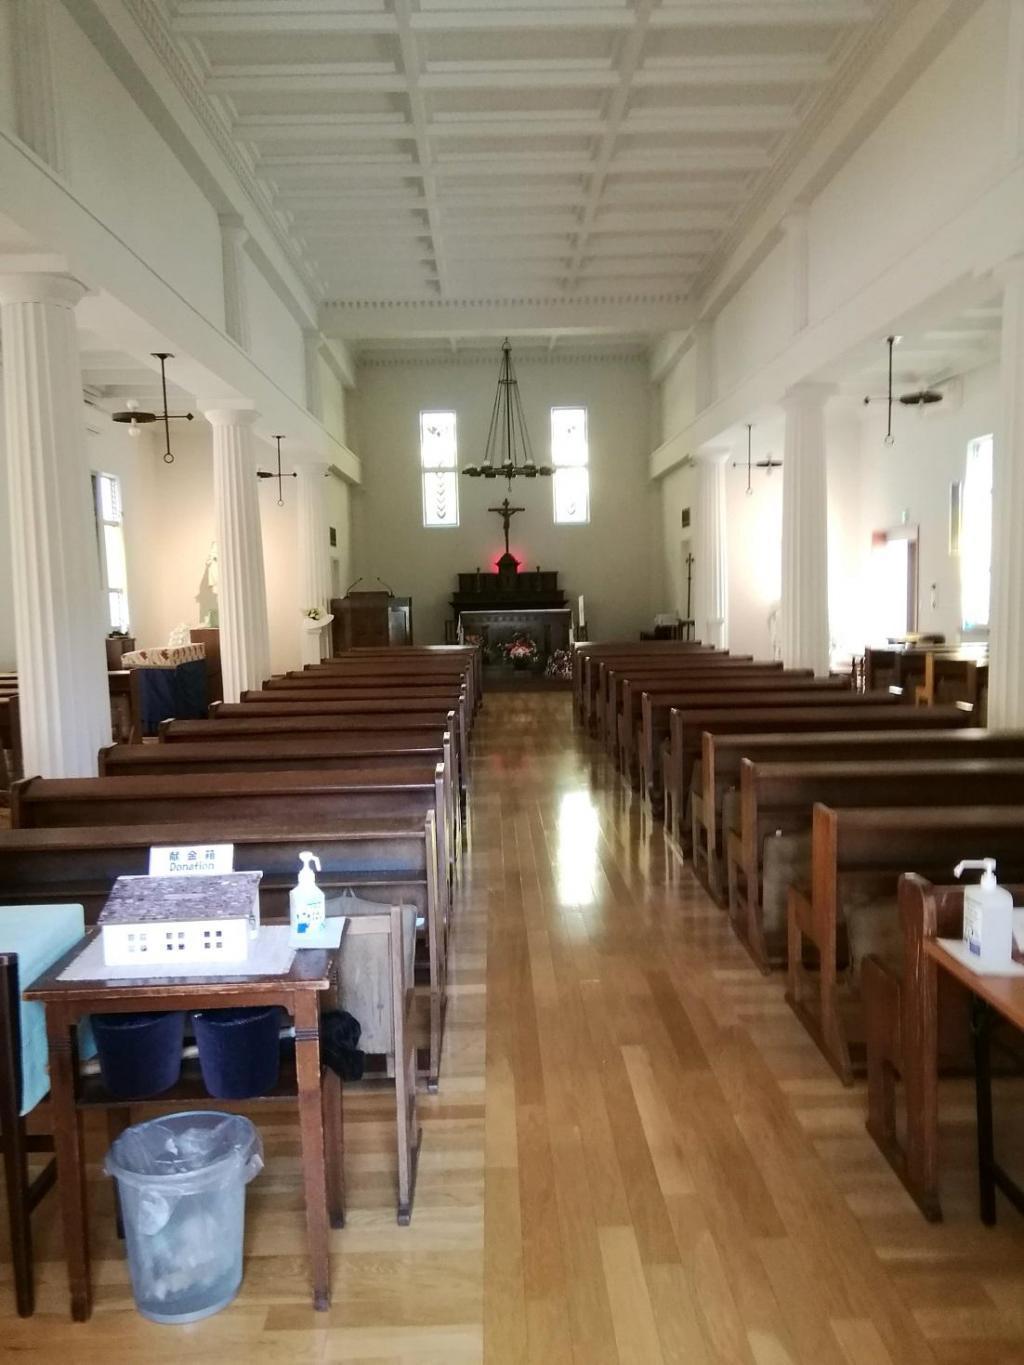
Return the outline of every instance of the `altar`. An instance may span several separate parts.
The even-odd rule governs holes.
[[[502,517],[506,550],[497,561],[495,572],[459,573],[457,590],[452,597],[451,638],[460,641],[471,639],[481,644],[484,665],[508,666],[533,672],[549,671],[552,676],[568,676],[568,652],[572,638],[573,616],[558,582],[558,573],[540,568],[520,573],[520,562],[509,550],[509,528],[512,517],[524,509],[512,506],[507,496],[499,507],[488,509]],[[564,650],[563,658],[547,669],[553,655]]]
[[[573,621],[571,608],[505,607],[496,606],[487,608],[471,608],[457,612],[458,632],[461,639],[472,638],[481,641],[485,663],[494,663],[501,647],[516,638],[526,637],[535,641],[539,652],[538,663],[543,666],[556,650],[569,650]]]

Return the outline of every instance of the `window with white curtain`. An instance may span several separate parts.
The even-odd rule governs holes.
[[[551,409],[551,459],[553,470],[554,521],[563,524],[583,524],[589,522],[589,450],[587,426],[587,409],[582,407],[556,407]]]
[[[95,473],[92,480],[100,563],[101,582],[106,601],[109,629],[125,631],[129,630],[129,618],[127,588],[127,571],[120,480],[115,476],[103,473]]]
[[[960,534],[961,624],[965,631],[986,628],[989,624],[992,542],[993,438],[990,434],[974,439],[968,444],[965,476],[962,493]]]
[[[457,420],[455,411],[422,411],[420,415],[420,455],[422,478],[423,526],[429,528],[457,527],[459,523],[457,455]]]

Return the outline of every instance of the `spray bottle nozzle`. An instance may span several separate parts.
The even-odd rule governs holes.
[[[322,870],[320,859],[311,851],[302,851],[299,856],[302,864],[299,875],[299,879],[300,883],[306,880],[311,881],[315,881],[313,865],[318,872]]]
[[[960,878],[965,869],[983,869],[980,886],[988,889],[996,886],[996,870],[997,864],[995,859],[988,857],[981,859],[969,859],[960,861],[954,869],[954,877]]]

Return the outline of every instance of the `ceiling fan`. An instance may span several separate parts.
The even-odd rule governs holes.
[[[919,410],[942,401],[944,396],[939,387],[931,385],[896,396],[894,392],[893,367],[893,355],[894,347],[902,338],[890,334],[886,339],[888,350],[888,391],[886,396],[873,399],[866,395],[863,401],[866,406],[873,401],[886,403],[888,416],[886,436],[883,443],[889,447],[895,444],[892,427],[893,404],[897,401],[906,407],[915,407]]]
[[[138,436],[141,426],[159,421],[163,421],[165,436],[165,451],[162,458],[165,463],[174,463],[174,456],[171,450],[169,421],[174,420],[193,420],[193,413],[171,414],[168,410],[166,372],[166,360],[173,358],[172,353],[152,353],[160,362],[163,405],[162,413],[141,410],[136,402],[130,401],[126,410],[118,411],[111,414],[112,421],[129,425],[130,435]]]
[[[764,459],[753,462],[752,457],[752,424],[747,422],[747,452],[745,464],[747,475],[747,482],[746,495],[751,497],[753,493],[752,482],[752,468],[765,469],[769,478],[773,469],[782,467],[782,461],[774,459],[770,451]],[[743,467],[744,461],[733,461],[732,468]]]

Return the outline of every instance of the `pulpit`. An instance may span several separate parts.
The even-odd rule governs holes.
[[[344,598],[333,599],[330,604],[330,610],[334,618],[332,625],[332,652],[336,655],[352,648],[411,645],[413,641],[411,597],[398,597],[386,590],[380,591],[349,592]]]

